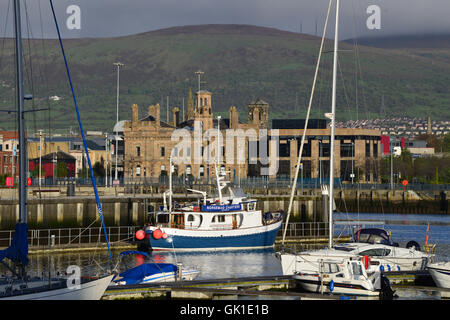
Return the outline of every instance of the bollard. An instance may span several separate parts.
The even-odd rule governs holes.
[[[177,263],[176,281],[182,281],[182,263]]]
[[[51,235],[51,247],[54,247],[55,245],[55,235]]]

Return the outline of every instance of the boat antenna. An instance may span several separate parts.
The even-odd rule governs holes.
[[[289,220],[292,209],[293,199],[295,193],[297,182],[299,170],[301,163],[303,149],[309,118],[311,108],[317,79],[319,66],[320,64],[327,26],[330,13],[331,7],[333,0],[330,0],[327,14],[324,27],[319,53],[314,76],[313,85],[311,91],[309,103],[306,118],[299,152],[297,162],[294,178],[292,184],[291,194],[289,203],[284,232],[283,230],[282,246],[284,246],[285,239]]]
[[[66,71],[70,85],[71,90],[76,112],[82,138],[89,168],[90,169],[91,179],[95,195],[96,202],[98,211],[102,224],[107,245],[110,260],[112,261],[112,256],[111,252],[107,233],[103,216],[103,212],[98,193],[93,170],[85,137],[80,115],[78,106],[72,82],[69,68],[63,45],[61,36],[52,0],[49,0],[58,36],[60,46],[64,60],[65,64]]]

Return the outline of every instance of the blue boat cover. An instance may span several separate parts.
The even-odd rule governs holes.
[[[28,239],[27,235],[28,231],[28,225],[25,223],[18,223],[15,227],[15,232],[10,246],[6,249],[0,251],[0,261],[2,261],[5,257],[13,261],[17,261],[18,260],[24,264],[24,265],[28,265]]]
[[[177,270],[177,266],[173,264],[165,263],[146,263],[148,264],[143,264],[133,268],[125,271],[118,275],[123,278],[115,281],[125,281],[126,285],[136,284],[140,283],[144,278],[151,275],[160,273],[165,272],[165,273],[174,272]]]

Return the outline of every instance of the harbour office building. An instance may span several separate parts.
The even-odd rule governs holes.
[[[269,129],[269,104],[261,99],[256,99],[248,104],[248,118],[246,124],[240,121],[236,106],[229,107],[229,119],[218,119],[213,117],[212,108],[212,93],[205,90],[197,91],[194,99],[189,95],[186,113],[181,114],[180,108],[175,107],[171,110],[172,120],[170,120],[168,109],[162,121],[160,104],[148,106],[148,112],[139,118],[139,108],[135,103],[131,108],[131,121],[124,122],[124,175],[126,181],[136,181],[168,175],[170,155],[179,155],[192,160],[173,163],[172,171],[174,176],[191,176],[195,179],[206,180],[215,176],[215,164],[219,161],[219,169],[230,179],[261,176],[264,169],[274,164],[274,154],[277,166],[276,170],[267,170],[269,178],[290,178],[294,176],[305,120],[299,119],[274,119]],[[379,182],[380,134],[378,130],[343,128],[335,128],[335,177],[343,182],[361,182],[370,183]],[[308,124],[302,158],[301,174],[306,181],[318,181],[329,178],[330,144],[330,130],[327,119],[311,119]],[[179,140],[171,138],[181,129],[194,136],[197,131],[201,134],[200,146],[195,146],[195,138],[181,151],[179,147]],[[245,136],[243,141],[234,136],[232,143],[226,137],[230,130],[256,134]],[[219,123],[221,132],[219,158],[216,154],[216,139],[207,133],[216,132]],[[261,150],[265,150],[270,159],[268,164],[260,158]],[[194,159],[198,153],[200,161]]]

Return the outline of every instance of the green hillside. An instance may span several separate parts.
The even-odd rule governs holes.
[[[120,119],[129,119],[132,103],[137,103],[143,113],[150,104],[161,103],[161,114],[164,119],[167,95],[171,106],[181,106],[184,96],[186,104],[188,88],[197,89],[197,79],[194,73],[200,69],[204,72],[202,88],[213,92],[213,112],[228,112],[229,106],[236,105],[241,114],[241,120],[246,120],[246,106],[253,98],[260,97],[271,105],[271,118],[300,118],[305,116],[320,42],[320,38],[275,29],[242,25],[203,25],[172,28],[118,38],[64,40],[85,130],[111,130],[116,118],[116,67],[112,64],[118,60],[126,65],[121,69]],[[340,46],[338,82],[338,120],[399,116],[424,117],[429,111],[435,119],[450,119],[450,64],[448,47],[426,48],[427,54],[413,54],[414,49],[370,47],[343,42]],[[44,128],[76,128],[77,124],[63,60],[56,40],[24,40],[26,92],[34,92],[34,102],[26,102],[26,109],[50,108],[50,110],[27,114],[29,130]],[[10,109],[14,104],[14,49],[12,39],[0,39],[0,109]],[[313,109],[313,117],[320,117],[330,110],[332,53],[332,41],[327,41]],[[14,114],[0,113],[0,128],[14,129]],[[49,101],[48,97],[56,95],[63,98],[58,101]]]

